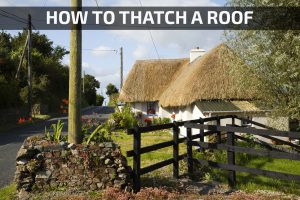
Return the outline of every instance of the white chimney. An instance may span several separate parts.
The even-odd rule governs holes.
[[[199,57],[201,57],[205,54],[205,50],[204,49],[200,49],[198,46],[196,49],[192,49],[190,52],[190,63],[192,62]]]

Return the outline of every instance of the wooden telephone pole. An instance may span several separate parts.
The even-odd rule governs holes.
[[[29,13],[28,18],[28,106],[29,108],[28,117],[32,117],[32,53],[31,55],[32,49],[32,27],[31,16]]]
[[[120,91],[122,89],[123,83],[123,47],[121,47],[120,50],[120,54],[121,64],[120,69],[121,67],[120,72]]]
[[[81,129],[81,82],[82,60],[82,30],[81,24],[72,25],[70,37],[70,61],[69,84],[69,97],[68,130],[68,142],[77,144],[82,142]],[[82,0],[71,0],[71,6],[74,12],[82,10]]]
[[[83,79],[82,77],[83,83],[83,90],[82,90],[84,95],[85,91],[85,71],[83,71]]]

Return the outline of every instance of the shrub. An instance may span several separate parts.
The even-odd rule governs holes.
[[[131,105],[127,104],[121,109],[120,110],[116,104],[115,107],[116,112],[112,114],[110,120],[109,120],[113,127],[117,129],[120,128],[126,129],[131,128],[138,125],[138,122],[134,114],[131,109]]]
[[[157,125],[162,124],[170,123],[172,121],[168,118],[155,117],[155,119],[154,117],[152,123]]]
[[[105,123],[98,126],[94,131],[90,133],[87,129],[83,129],[82,134],[83,132],[84,138],[84,143],[89,144],[92,142],[97,143],[108,142],[112,141],[110,134],[110,130],[109,125]]]
[[[144,121],[148,127],[149,126],[153,124],[151,123],[153,123],[151,118],[148,117],[144,119]]]

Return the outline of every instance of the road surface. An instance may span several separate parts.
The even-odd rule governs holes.
[[[58,118],[53,118],[44,122],[41,122],[37,124],[29,125],[24,127],[20,127],[4,132],[0,132],[0,188],[1,188],[9,184],[13,181],[15,170],[15,159],[16,155],[24,140],[28,137],[32,135],[44,133],[45,127],[49,127],[51,124],[55,123],[59,120],[61,120],[65,123],[64,128],[65,132],[67,128],[67,117],[60,117]],[[110,107],[98,107],[94,106],[96,107],[91,107],[87,108],[82,111],[82,115],[85,117],[97,117],[103,119],[107,118],[109,114],[114,112],[114,109]]]

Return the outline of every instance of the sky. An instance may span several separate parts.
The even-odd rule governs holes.
[[[189,57],[189,53],[190,49],[197,47],[208,50],[222,42],[222,35],[223,31],[205,30],[200,31],[170,30],[166,31],[158,30],[93,30],[85,30],[83,33],[83,43],[82,64],[83,70],[87,74],[95,76],[102,86],[97,92],[105,96],[105,88],[108,83],[114,83],[119,89],[120,83],[120,58],[119,49],[123,46],[124,60],[124,80],[136,60],[151,59],[155,59],[182,58]],[[141,0],[142,6],[223,6],[227,0]],[[70,0],[0,0],[0,6],[70,6]],[[140,6],[139,0],[83,0],[83,6],[91,6],[95,7],[97,2],[99,6]],[[68,49],[70,41],[70,31],[41,30],[40,33],[45,34],[53,41],[55,45],[59,45]],[[69,56],[65,56],[63,60],[63,64],[69,64]],[[16,34],[19,31],[7,31],[12,34]],[[116,51],[99,51],[97,50],[118,50]],[[155,44],[158,54],[156,53],[154,45]],[[151,33],[154,43],[151,41]]]

